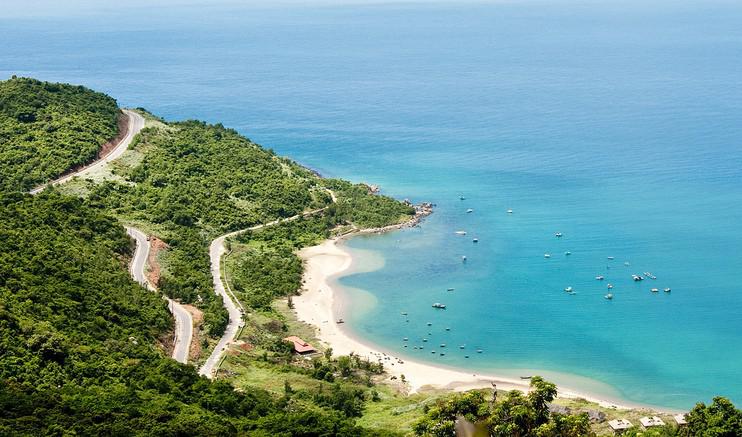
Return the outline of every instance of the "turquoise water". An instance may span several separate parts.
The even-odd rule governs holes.
[[[15,74],[84,84],[113,94],[123,105],[143,106],[170,119],[196,118],[221,122],[328,175],[379,183],[387,194],[437,203],[436,212],[417,229],[350,241],[351,248],[375,251],[386,259],[383,269],[346,276],[340,283],[367,292],[345,317],[354,333],[400,353],[441,364],[516,375],[536,369],[560,381],[633,402],[682,408],[720,393],[742,403],[742,332],[740,276],[742,269],[742,47],[742,5],[717,0],[701,2],[654,2],[652,6],[622,2],[511,2],[487,4],[389,4],[357,7],[317,6],[259,8],[219,4],[206,8],[134,8],[105,13],[92,9],[39,19],[0,17],[0,78]],[[409,337],[411,346],[430,333],[428,345],[448,344],[445,358],[403,347],[402,337]],[[630,274],[651,271],[659,279],[633,283]],[[607,281],[615,285],[612,302],[605,299]],[[447,304],[445,312],[431,309],[433,301]]]

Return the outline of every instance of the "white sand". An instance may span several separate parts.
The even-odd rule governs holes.
[[[293,300],[298,319],[316,327],[321,341],[332,348],[335,355],[347,355],[351,353],[376,361],[381,358],[388,373],[395,376],[405,375],[410,392],[416,392],[423,388],[446,389],[461,391],[477,388],[490,388],[494,382],[500,390],[528,390],[528,382],[523,380],[491,375],[474,374],[435,366],[397,357],[380,347],[364,343],[346,334],[341,328],[343,324],[338,324],[334,312],[334,291],[329,282],[352,265],[352,256],[340,247],[337,239],[330,239],[319,245],[303,249],[299,254],[305,262],[304,292]],[[559,389],[559,396],[584,398],[608,407],[633,408],[598,399],[575,391]]]

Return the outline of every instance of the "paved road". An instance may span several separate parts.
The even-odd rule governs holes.
[[[175,320],[175,342],[172,357],[182,363],[187,363],[189,354],[189,349],[193,333],[193,323],[191,314],[180,304],[173,300],[168,298],[169,309],[173,313]],[[150,250],[150,243],[143,232],[135,228],[127,227],[127,232],[136,242],[136,248],[135,253],[130,265],[130,272],[133,278],[139,283],[152,291],[156,291],[146,277],[145,271]]]
[[[127,134],[115,147],[109,154],[74,173],[69,174],[55,180],[39,186],[30,191],[31,194],[37,194],[45,189],[48,185],[57,185],[65,183],[75,177],[82,177],[105,166],[118,158],[126,151],[136,134],[143,129],[145,120],[142,116],[135,112],[128,110],[122,110],[128,117],[128,130]]]
[[[230,343],[233,342],[239,330],[244,324],[242,317],[244,309],[238,299],[228,293],[222,280],[221,269],[221,260],[226,250],[224,244],[226,239],[248,231],[256,230],[281,223],[295,220],[301,217],[309,216],[327,209],[321,208],[316,210],[310,211],[284,219],[278,220],[225,234],[212,241],[209,248],[211,270],[215,293],[221,296],[229,315],[229,323],[223,335],[207,360],[199,370],[199,374],[213,378],[219,362]],[[334,202],[336,200],[334,193],[330,192]]]

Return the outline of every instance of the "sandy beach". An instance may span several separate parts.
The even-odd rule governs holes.
[[[318,338],[326,345],[332,347],[334,355],[346,355],[352,353],[374,360],[382,360],[388,373],[398,377],[404,374],[410,394],[425,388],[463,391],[475,388],[490,388],[494,382],[500,390],[528,390],[528,381],[493,375],[476,374],[436,366],[401,358],[377,346],[367,344],[352,337],[343,331],[342,324],[338,324],[334,313],[335,291],[330,285],[331,280],[350,268],[353,260],[350,254],[342,248],[342,239],[328,239],[321,244],[303,249],[298,253],[305,262],[304,292],[293,299],[298,319],[317,328]],[[576,391],[559,388],[559,396],[572,398],[579,397],[595,402],[607,407],[626,408],[634,408],[642,406],[621,405]]]

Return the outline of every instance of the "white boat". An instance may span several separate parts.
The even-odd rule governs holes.
[[[596,276],[595,279],[599,281],[601,281],[605,279],[604,276],[600,275],[598,276]]]
[[[466,262],[467,258],[465,255],[460,258],[462,258],[462,262]]]
[[[613,285],[609,283],[607,286],[608,289],[612,289],[613,287]]]
[[[555,237],[560,238],[564,235],[560,232],[556,232],[558,233],[555,233]]]
[[[609,260],[613,260],[616,258],[613,256],[608,256],[607,259]]]
[[[470,213],[472,213],[474,210],[470,208],[465,212]]]
[[[455,234],[459,235],[463,235],[462,236],[467,234],[467,232],[462,230],[458,230],[460,231],[456,231]]]
[[[446,305],[441,303],[435,303],[431,306],[434,308],[439,309],[445,309],[446,307]]]
[[[513,210],[512,209],[508,209],[507,212],[508,214],[512,214],[513,212]]]
[[[668,287],[664,289],[664,292],[668,292],[667,293],[671,292],[671,288]]]
[[[564,256],[568,256],[572,254],[571,253],[570,251],[566,251],[564,254],[566,255]]]
[[[569,293],[573,292],[573,288],[570,286],[569,286],[565,288],[564,291]]]
[[[473,238],[473,243],[478,243],[479,239],[478,241],[478,238]]]
[[[609,293],[605,295],[605,299],[611,300],[613,297],[614,296],[610,293]]]
[[[460,196],[460,200],[465,200],[466,198],[464,196]]]
[[[452,287],[450,287],[446,290],[449,291],[454,291],[454,288]]]
[[[552,256],[548,253],[545,253],[544,256],[544,258],[549,258]]]
[[[656,288],[652,288],[650,291],[654,293],[658,293],[656,292],[660,291]]]

